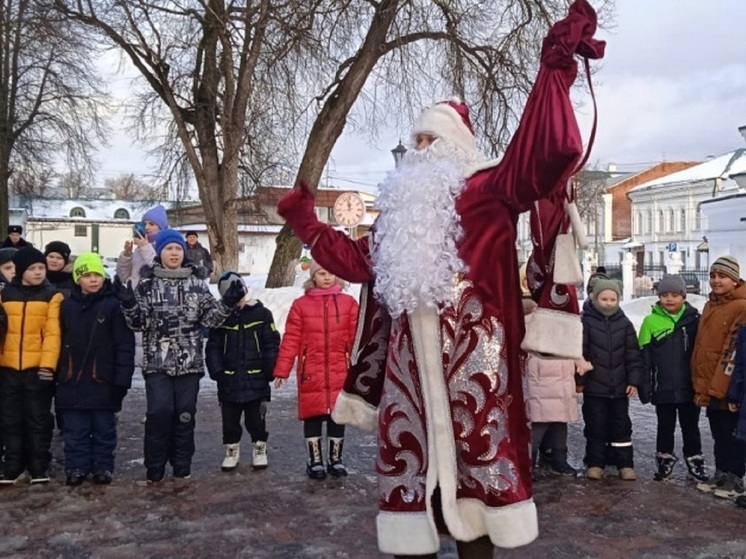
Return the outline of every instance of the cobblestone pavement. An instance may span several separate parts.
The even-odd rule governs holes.
[[[340,480],[311,481],[306,478],[301,425],[297,420],[291,386],[270,404],[269,470],[254,472],[250,466],[250,444],[243,442],[244,459],[236,472],[223,474],[219,411],[214,392],[202,391],[198,411],[197,446],[192,479],[180,482],[169,478],[154,487],[145,485],[141,455],[145,390],[133,388],[121,416],[117,471],[114,484],[105,488],[88,484],[76,489],[64,486],[61,443],[55,438],[53,480],[48,486],[17,485],[0,491],[0,557],[25,558],[215,558],[228,557],[265,558],[378,558],[375,531],[375,480],[373,473],[375,437],[350,429],[346,442],[346,459],[351,476]],[[675,481],[666,484],[653,482],[655,423],[653,408],[632,405],[638,482],[623,482],[614,477],[610,468],[604,481],[591,483],[583,479],[559,479],[543,474],[534,488],[540,519],[540,537],[535,543],[517,550],[497,550],[495,557],[561,558],[680,557],[713,558],[746,557],[746,510],[736,509],[731,502],[698,493],[685,477],[685,467],[679,462]],[[581,462],[583,442],[581,422],[570,427],[570,449],[573,463]],[[445,540],[440,558],[456,558],[453,544]],[[709,446],[708,430],[703,417],[701,430]]]

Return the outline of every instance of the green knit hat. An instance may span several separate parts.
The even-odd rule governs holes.
[[[607,290],[611,290],[616,293],[618,298],[621,298],[621,291],[622,291],[620,283],[616,280],[612,279],[608,279],[598,278],[593,284],[593,295],[594,301],[602,291]]]
[[[107,275],[99,254],[94,252],[89,252],[82,254],[75,259],[73,270],[73,277],[75,282],[78,283],[81,276],[88,273],[95,273],[100,275],[106,279]]]

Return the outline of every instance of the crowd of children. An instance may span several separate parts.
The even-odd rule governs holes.
[[[56,240],[46,245],[44,253],[30,246],[0,248],[0,460],[0,485],[13,484],[27,472],[32,483],[48,483],[53,429],[52,401],[64,444],[66,483],[74,487],[89,479],[98,484],[111,484],[117,443],[116,416],[130,387],[136,364],[135,331],[142,334],[147,409],[144,439],[144,463],[149,483],[162,481],[169,463],[175,478],[190,478],[199,385],[205,369],[216,383],[225,452],[221,468],[228,472],[239,466],[242,420],[251,440],[253,469],[268,467],[266,415],[272,384],[279,390],[294,368],[297,372],[298,409],[308,452],[306,472],[311,479],[348,475],[342,457],[345,428],[330,417],[346,375],[354,345],[358,306],[339,279],[313,262],[303,295],[292,303],[282,341],[271,311],[251,297],[240,275],[227,271],[218,280],[219,301],[208,290],[206,269],[189,261],[184,236],[169,227],[160,206],[144,214],[144,229],[135,249],[128,243],[112,283],[97,253],[84,253],[71,262],[70,246]],[[621,285],[601,273],[591,277],[583,310],[583,358],[573,361],[527,357],[527,406],[532,419],[534,468],[538,470],[541,456],[548,457],[551,474],[574,477],[577,472],[568,459],[568,424],[577,420],[580,397],[584,422],[586,479],[601,480],[612,465],[622,480],[636,480],[629,401],[635,397],[654,406],[657,420],[655,481],[671,480],[679,458],[674,447],[677,421],[683,442],[681,457],[697,489],[746,507],[743,477],[746,473],[746,285],[735,257],[719,257],[710,268],[711,294],[701,314],[686,299],[686,284],[679,275],[665,275],[658,284],[658,300],[638,331],[620,307]],[[714,445],[714,471],[709,476],[698,426],[702,407],[706,412]],[[524,291],[526,320],[531,321],[532,301]],[[322,434],[324,423],[328,440],[326,462]]]

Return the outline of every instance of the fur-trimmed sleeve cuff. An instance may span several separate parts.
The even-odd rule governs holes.
[[[338,396],[332,414],[332,418],[336,423],[343,424],[349,424],[367,431],[376,431],[378,424],[378,410],[361,398],[343,391]]]
[[[521,347],[524,351],[543,357],[570,359],[582,359],[582,323],[579,315],[558,311],[539,308],[533,312],[531,320],[527,323],[526,332]]]

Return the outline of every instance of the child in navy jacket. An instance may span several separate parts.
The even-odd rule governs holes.
[[[210,329],[206,350],[206,363],[210,377],[218,383],[218,398],[221,406],[223,441],[226,447],[226,455],[222,464],[222,471],[231,471],[238,466],[240,456],[241,416],[252,441],[252,465],[255,470],[268,467],[266,444],[268,437],[265,419],[267,404],[271,395],[270,385],[280,342],[272,313],[260,301],[246,297],[237,303],[231,314],[220,327]],[[236,282],[245,288],[242,278],[235,271],[223,273],[218,282],[218,288],[222,296]]]
[[[66,485],[79,486],[90,473],[95,484],[111,484],[117,440],[115,412],[121,410],[122,400],[131,384],[134,367],[135,342],[133,333],[127,326],[117,297],[97,253],[86,253],[76,258],[73,275],[76,284],[69,297],[62,302],[60,316],[63,341],[60,359],[56,373],[56,408],[61,415],[65,457]]]

